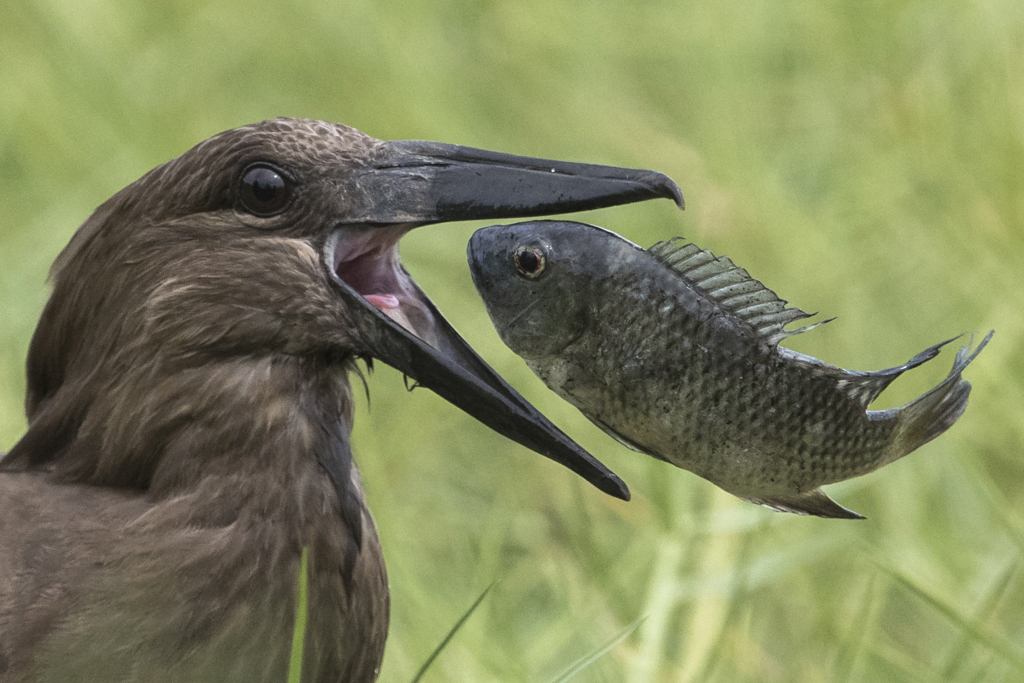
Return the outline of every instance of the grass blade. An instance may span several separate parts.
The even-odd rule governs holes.
[[[620,632],[610,640],[592,652],[576,660],[564,671],[553,679],[550,683],[564,683],[586,668],[609,651],[627,637],[641,625],[648,616],[644,615],[639,618]]]
[[[900,585],[918,597],[959,627],[974,640],[998,654],[1018,668],[1024,668],[1024,657],[1017,647],[998,634],[993,632],[975,619],[960,613],[954,608],[917,585],[911,580],[896,570],[879,563],[878,566]]]
[[[871,574],[869,579],[865,594],[860,606],[847,633],[845,640],[837,654],[834,665],[832,679],[836,683],[847,683],[851,679],[858,660],[865,648],[868,634],[872,629],[873,609],[876,602],[875,591],[877,575]]]
[[[898,680],[908,683],[933,683],[942,680],[939,676],[928,664],[915,659],[889,645],[879,642],[868,644],[867,653],[876,658],[898,673]]]
[[[428,669],[482,602],[494,585],[494,581],[486,587],[480,595],[453,626],[445,637],[435,649],[424,663],[413,679],[411,683],[419,683],[419,682]]]
[[[292,642],[288,678],[288,683],[301,683],[301,677],[304,648],[304,644],[308,614],[308,547],[304,547],[302,551],[298,581],[298,596]]]
[[[990,618],[1005,595],[1017,570],[1017,561],[1015,557],[996,578],[987,592],[982,597],[979,606],[975,612],[974,617],[978,623],[983,623]],[[970,650],[971,645],[966,635],[961,634],[958,643],[951,649],[942,672],[944,678],[952,680],[959,673],[964,661]]]
[[[993,515],[1003,527],[1007,534],[1017,547],[1020,552],[1024,554],[1024,532],[1017,517],[1012,514],[1013,508],[987,474],[976,464],[964,461],[961,465],[968,473],[970,479],[992,511]]]
[[[693,680],[702,681],[711,680],[714,672],[722,658],[730,639],[732,626],[738,618],[745,603],[749,588],[750,558],[755,538],[760,530],[754,529],[744,534],[738,555],[733,565],[731,581],[725,613],[714,639],[706,654],[698,674]]]

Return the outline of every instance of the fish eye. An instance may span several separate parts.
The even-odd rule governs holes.
[[[239,190],[239,195],[242,205],[246,211],[258,216],[268,216],[279,212],[286,207],[291,195],[291,184],[283,174],[268,165],[256,164],[247,168],[242,175]]]
[[[514,257],[514,264],[519,274],[530,279],[535,278],[543,272],[546,264],[544,253],[538,247],[522,246],[516,250]]]

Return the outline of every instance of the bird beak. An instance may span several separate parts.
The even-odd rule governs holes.
[[[666,175],[650,171],[529,158],[454,145],[421,141],[407,140],[384,143],[368,165],[355,174],[357,205],[351,214],[353,223],[394,224],[518,218],[595,209],[657,198],[670,198],[682,209],[685,202],[679,189]]]
[[[362,339],[361,352],[385,362],[505,436],[569,468],[606,493],[628,501],[629,490],[617,476],[558,429],[501,378],[450,325],[399,263],[397,240],[415,226],[446,221],[511,218],[586,210],[662,197],[672,199],[682,208],[683,198],[675,183],[656,172],[527,158],[452,145],[417,141],[385,142],[371,163],[353,173],[346,201],[356,203],[345,213],[353,217],[329,236],[324,258],[354,317]]]

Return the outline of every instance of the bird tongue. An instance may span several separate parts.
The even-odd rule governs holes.
[[[374,306],[387,314],[388,310],[397,309],[400,304],[399,300],[396,296],[389,294],[363,294],[365,299]]]
[[[367,294],[362,297],[389,318],[397,323],[410,332],[433,346],[437,344],[437,339],[433,332],[433,321],[428,319],[426,326],[422,325],[416,326],[404,310],[398,297],[390,294]]]

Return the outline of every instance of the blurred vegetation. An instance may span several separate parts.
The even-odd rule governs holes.
[[[839,502],[869,516],[866,522],[825,521],[775,513],[737,501],[700,479],[619,447],[548,390],[499,342],[470,283],[463,249],[476,224],[425,228],[403,241],[403,258],[414,276],[476,348],[549,417],[622,476],[635,496],[628,504],[603,496],[567,471],[497,436],[424,389],[407,395],[398,373],[381,367],[371,380],[372,405],[361,404],[353,442],[390,568],[394,618],[381,681],[408,681],[482,588],[497,579],[493,592],[426,674],[426,681],[549,681],[645,616],[639,627],[573,681],[1024,681],[1024,391],[1024,4],[1017,0],[720,0],[716,2],[569,0],[472,1],[358,0],[310,5],[229,0],[131,3],[108,0],[12,0],[4,4],[0,40],[0,449],[22,433],[23,356],[45,298],[47,266],[94,206],[143,173],[219,130],[283,114],[345,122],[380,138],[424,138],[529,155],[654,168],[677,179],[689,202],[684,214],[664,200],[579,215],[644,245],[679,234],[734,260],[795,304],[839,319],[792,342],[792,347],[854,370],[888,367],[955,333],[997,329],[993,342],[966,374],[975,386],[969,411],[947,435],[883,471],[828,489]],[[946,375],[949,352],[894,385],[881,402],[885,407],[907,401]]]

